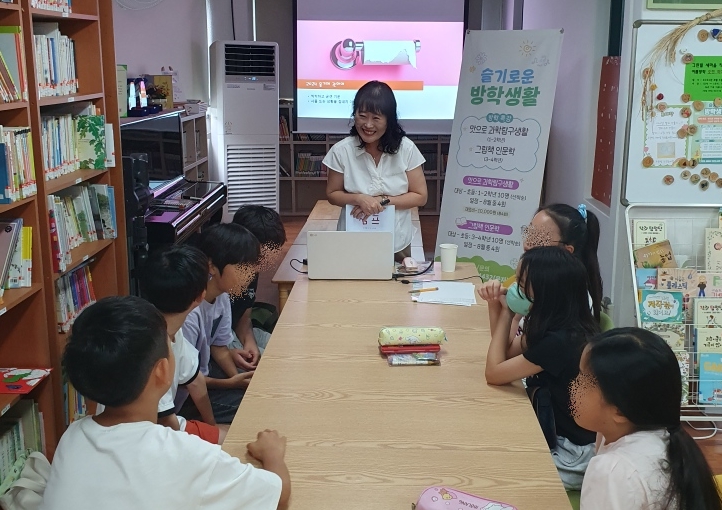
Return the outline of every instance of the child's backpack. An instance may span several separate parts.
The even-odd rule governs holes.
[[[37,510],[40,506],[43,500],[43,495],[45,490],[51,467],[49,462],[43,454],[38,452],[31,452],[27,457],[18,477],[10,486],[6,493],[0,497],[0,507],[4,510]]]
[[[436,486],[427,488],[421,495],[413,509],[418,510],[467,510],[470,508],[477,508],[481,510],[517,510],[516,507],[496,501],[490,500],[473,495],[455,489],[444,487]]]

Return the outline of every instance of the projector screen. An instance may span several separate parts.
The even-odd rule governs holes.
[[[377,80],[388,83],[394,91],[402,126],[408,133],[425,134],[450,134],[452,125],[463,47],[465,0],[335,0],[296,0],[296,95],[295,99],[298,133],[348,133],[351,119],[355,93],[366,81]]]

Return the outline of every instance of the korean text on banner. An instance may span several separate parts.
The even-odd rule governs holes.
[[[484,281],[491,278],[503,280],[514,274],[522,249],[522,227],[528,224],[538,207],[543,177],[562,41],[562,30],[539,30],[535,31],[467,31],[449,153],[437,241],[437,257],[439,243],[454,243],[458,245],[458,261],[473,261]]]

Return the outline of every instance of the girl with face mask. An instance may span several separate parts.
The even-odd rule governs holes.
[[[497,298],[488,301],[489,318],[492,337],[487,356],[485,374],[488,384],[501,385],[525,378],[528,392],[561,478],[567,489],[580,489],[585,468],[594,453],[595,433],[581,427],[574,421],[570,409],[570,384],[578,374],[581,355],[586,342],[600,330],[589,307],[585,264],[568,251],[551,246],[533,248],[523,254],[516,271],[516,281],[507,289],[502,288]],[[509,332],[516,313],[525,317],[522,334],[510,341]]]

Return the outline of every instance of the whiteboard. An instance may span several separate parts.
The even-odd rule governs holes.
[[[691,29],[677,46],[677,59],[670,67],[663,58],[655,64],[652,83],[658,87],[653,92],[654,117],[648,113],[644,121],[641,104],[643,86],[642,72],[648,67],[648,55],[658,41],[683,22],[645,22],[637,21],[634,30],[634,65],[632,69],[625,148],[623,187],[622,192],[623,203],[655,203],[678,204],[722,203],[722,108],[715,106],[715,98],[722,97],[722,44],[710,35],[705,42],[698,38],[699,32],[722,29],[722,22],[703,24]],[[684,64],[681,57],[689,53],[693,56],[692,63]],[[679,166],[684,161],[692,161],[696,166],[686,168]],[[689,101],[683,102],[685,92],[693,92]],[[657,107],[663,102],[663,112]],[[685,78],[689,83],[685,91]],[[662,93],[662,100],[656,97]]]

